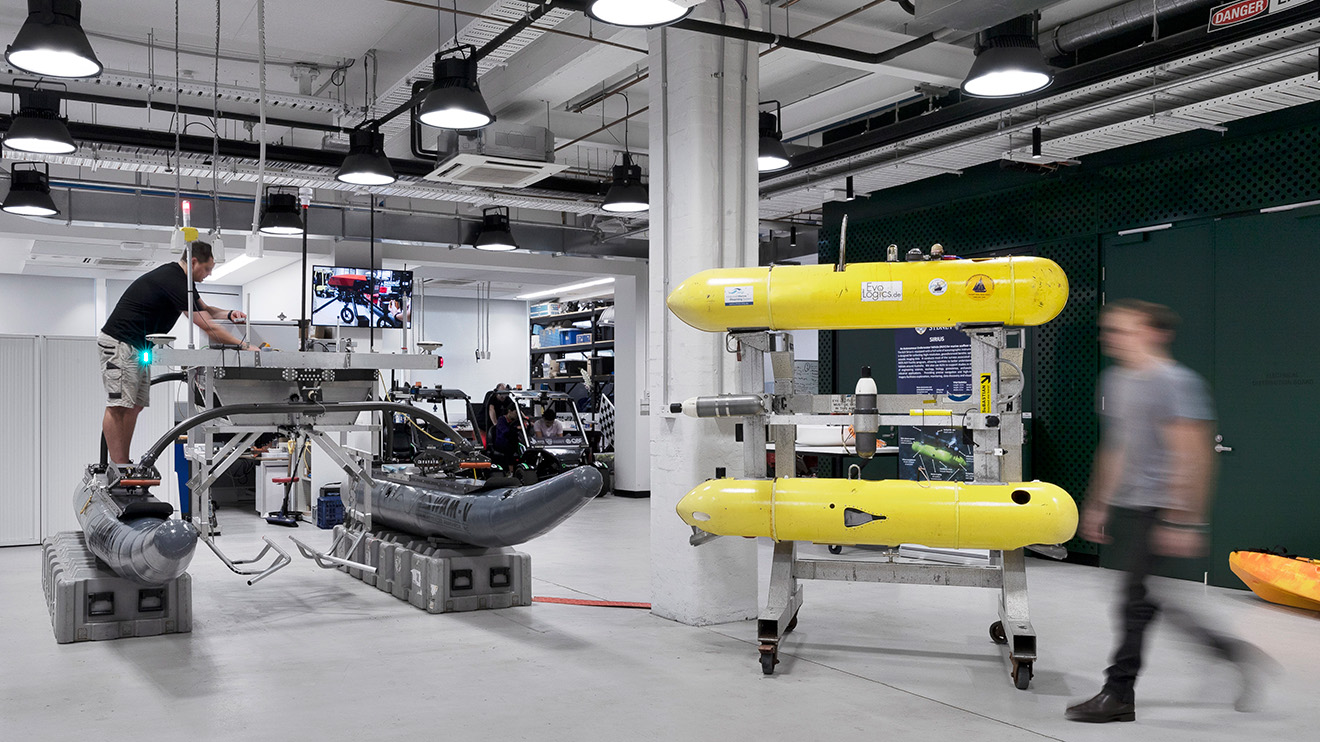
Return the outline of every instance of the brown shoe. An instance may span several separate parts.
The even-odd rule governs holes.
[[[1135,721],[1135,708],[1134,703],[1120,701],[1119,696],[1106,688],[1089,700],[1067,707],[1066,716],[1068,720],[1091,723],[1126,722]]]

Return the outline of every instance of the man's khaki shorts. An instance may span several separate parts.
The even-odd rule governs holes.
[[[108,398],[107,407],[145,407],[149,405],[150,389],[150,368],[140,361],[140,351],[125,343],[99,332],[97,340],[103,384]]]

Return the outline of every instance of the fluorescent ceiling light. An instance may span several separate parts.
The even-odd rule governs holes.
[[[1314,200],[1310,201],[1296,203],[1271,207],[1261,208],[1259,213],[1275,213],[1313,206],[1320,205],[1320,200]]]
[[[606,284],[612,283],[616,280],[613,277],[607,278],[596,279],[588,281],[530,293],[514,297],[519,300],[528,300],[552,296],[569,293],[581,289],[585,289]]]
[[[1165,223],[1156,225],[1119,231],[1117,235],[1121,236],[1165,230],[1170,228],[1174,225],[1171,223]]]
[[[213,270],[207,280],[214,282],[225,277],[246,266],[256,262],[256,259],[244,253],[231,260],[227,261]]]

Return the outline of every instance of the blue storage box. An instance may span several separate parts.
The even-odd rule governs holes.
[[[344,509],[341,497],[337,494],[326,494],[318,497],[316,505],[316,524],[319,529],[330,529],[344,522]]]

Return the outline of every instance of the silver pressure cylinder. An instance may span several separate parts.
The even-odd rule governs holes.
[[[750,394],[726,395],[693,397],[681,403],[671,404],[671,412],[681,413],[691,417],[702,418],[743,417],[764,414],[766,411],[763,399],[760,395]]]
[[[123,522],[118,518],[119,510],[113,505],[102,477],[89,473],[75,492],[74,505],[88,548],[118,575],[142,585],[162,585],[182,575],[190,564],[198,539],[198,532],[192,524],[176,518],[142,517]]]
[[[871,459],[876,453],[879,425],[879,416],[877,406],[877,387],[871,375],[871,368],[867,366],[862,368],[862,374],[857,383],[854,395],[854,430],[858,457]]]

